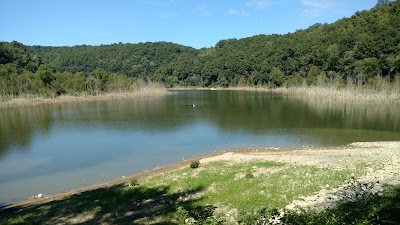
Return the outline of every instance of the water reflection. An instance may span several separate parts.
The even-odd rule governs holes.
[[[163,131],[174,130],[190,121],[193,117],[189,114],[184,112],[183,108],[187,108],[174,98],[159,97],[153,98],[129,99],[110,101],[102,101],[82,103],[77,104],[61,105],[56,108],[57,113],[53,116],[59,125],[76,127],[77,126],[84,128],[90,126],[98,126],[109,129],[126,130],[138,129],[152,131]]]
[[[19,151],[29,151],[29,150],[33,136],[37,133],[48,134],[51,126],[52,119],[51,115],[51,111],[49,107],[29,107],[23,108],[0,109],[0,159],[12,149]]]
[[[266,130],[272,130],[286,128],[294,129],[315,128],[326,128],[372,130],[395,132],[400,132],[400,116],[398,112],[400,108],[391,106],[384,107],[358,106],[353,107],[347,106],[332,105],[322,102],[311,102],[294,98],[277,93],[249,92],[226,91],[213,93],[211,99],[216,99],[206,111],[207,117],[220,127],[227,130],[245,130],[251,132],[263,132]]]
[[[172,132],[197,123],[206,123],[216,128],[221,132],[251,134],[280,134],[300,135],[307,134],[309,139],[318,140],[319,145],[329,145],[342,144],[351,141],[394,140],[400,132],[400,122],[399,107],[343,106],[334,105],[323,102],[315,102],[303,100],[275,93],[236,91],[182,91],[177,94],[163,97],[132,99],[64,104],[48,106],[4,109],[0,110],[0,159],[12,150],[19,151],[29,151],[34,135],[49,135],[52,126],[65,130],[72,129],[72,130],[91,131],[102,129],[120,131],[163,132]],[[197,107],[190,107],[195,103]],[[348,138],[349,134],[355,138]],[[336,140],[333,136],[337,136]]]
[[[326,118],[330,119],[330,118],[334,119],[340,117],[342,123],[335,125],[339,128],[343,127],[348,128],[374,130],[400,132],[400,117],[399,115],[400,105],[389,105],[385,104],[376,106],[374,105],[345,105],[335,104],[328,102],[304,99],[302,98],[296,98],[292,101],[297,101],[301,103],[312,110],[316,116],[322,120]]]
[[[5,109],[0,110],[0,159],[10,151],[29,151],[34,134],[49,134],[52,126],[81,130],[100,129],[127,131],[137,130],[151,132],[164,132],[173,131],[198,122],[210,123],[222,132],[234,133],[238,132],[254,134],[289,132],[301,134],[305,132],[319,140],[320,144],[324,145],[324,138],[331,146],[335,140],[331,135],[337,136],[341,139],[350,140],[360,139],[364,141],[380,139],[385,140],[391,140],[400,133],[400,123],[399,108],[395,106],[378,107],[364,106],[351,107],[334,105],[323,102],[315,102],[298,99],[275,93],[252,92],[244,91],[182,91],[177,94],[163,97],[77,103],[48,106]],[[373,139],[374,132],[366,131],[383,131],[388,133]],[[197,108],[189,107],[196,102]],[[350,133],[355,139],[347,138]],[[344,141],[339,141],[340,145]]]
[[[7,109],[0,109],[0,187],[0,201],[15,201],[39,192],[52,193],[111,179],[152,168],[189,157],[225,148],[260,145],[283,146],[310,145],[314,146],[341,145],[357,141],[381,141],[400,140],[400,120],[399,107],[367,107],[335,106],[320,102],[303,101],[292,97],[274,93],[238,91],[180,91],[176,94],[160,97],[88,102]]]

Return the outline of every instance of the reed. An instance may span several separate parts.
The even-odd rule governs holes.
[[[45,96],[41,95],[26,94],[17,96],[13,96],[9,95],[5,96],[0,96],[0,108],[17,107],[28,106],[32,106],[44,104],[54,104],[72,102],[79,102],[94,101],[116,99],[132,98],[152,96],[162,96],[166,95],[170,93],[165,87],[160,84],[147,82],[137,82],[132,85],[129,90],[123,91],[119,91],[109,92],[94,94],[89,94],[85,92],[80,93],[76,95]]]
[[[400,104],[400,89],[395,87],[385,88],[380,89],[363,87],[349,85],[344,88],[341,88],[329,86],[302,86],[296,87],[282,88],[274,90],[278,92],[285,93],[296,98],[311,101],[315,101],[328,103],[334,105],[380,105],[384,104],[389,105],[396,104]]]

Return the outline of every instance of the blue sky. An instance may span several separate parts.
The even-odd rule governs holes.
[[[331,23],[343,17],[349,17],[356,12],[371,8],[376,4],[377,0],[195,0],[72,0],[0,0],[0,41],[11,41],[15,40],[27,45],[68,46],[84,44],[91,45],[109,44],[118,42],[129,43],[167,41],[197,48],[214,46],[219,40],[231,38],[242,38],[260,34],[284,34],[308,27],[316,23]]]

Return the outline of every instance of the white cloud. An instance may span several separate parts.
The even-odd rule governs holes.
[[[247,11],[234,9],[229,9],[228,12],[230,15],[237,16],[248,16],[249,14]]]
[[[268,0],[248,0],[247,5],[254,8],[259,9],[264,9],[270,6],[270,1]]]
[[[196,11],[201,13],[201,14],[205,16],[209,16],[213,15],[213,14],[206,5],[201,5],[197,7],[196,10]]]
[[[301,0],[301,4],[304,6],[304,10],[302,12],[305,17],[312,19],[312,18],[316,18],[320,16],[327,10],[335,7],[334,1],[332,0]]]

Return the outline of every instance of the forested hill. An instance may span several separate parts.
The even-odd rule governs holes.
[[[318,76],[338,77],[343,78],[350,76],[365,82],[377,75],[393,77],[400,72],[400,0],[371,9],[368,11],[358,12],[350,18],[342,19],[332,24],[316,24],[307,29],[284,35],[261,35],[239,40],[222,40],[211,50],[210,59],[205,61],[211,64],[210,68],[214,68],[212,73],[219,73],[218,79],[220,83],[225,81],[229,84],[234,84],[241,78],[251,84],[256,84],[272,82],[280,86],[284,81],[294,82],[300,78],[306,78],[310,84],[315,82]],[[282,75],[287,76],[282,79]]]
[[[45,87],[58,93],[76,93],[75,86],[71,83],[82,84],[78,91],[107,91],[107,83],[114,79],[120,83],[123,77],[132,80],[139,78],[162,82],[169,86],[207,86],[268,85],[272,86],[293,85],[305,82],[311,85],[321,82],[333,81],[337,83],[345,83],[351,78],[361,84],[374,84],[379,76],[386,78],[391,81],[400,80],[400,0],[395,1],[378,1],[380,4],[370,10],[355,13],[351,18],[344,18],[332,24],[316,24],[306,29],[283,35],[259,35],[238,40],[232,39],[219,41],[213,48],[196,49],[166,42],[130,44],[118,44],[95,46],[53,47],[31,46],[26,47],[32,53],[27,53],[28,60],[33,66],[12,62],[25,70],[33,72],[43,62],[40,70],[46,72]],[[6,65],[4,57],[0,55],[0,67]],[[13,84],[9,78],[3,76],[2,83],[5,79],[8,86]],[[15,42],[1,45],[17,45]],[[48,72],[53,70],[54,75],[50,76]],[[18,46],[23,52],[24,46]],[[19,74],[24,73],[18,68]],[[8,69],[15,67],[8,65]],[[19,94],[17,90],[12,94]],[[112,87],[119,86],[113,83]],[[113,79],[108,79],[113,74]]]
[[[262,84],[281,85],[286,82],[295,83],[305,77],[309,83],[315,83],[318,77],[344,79],[350,76],[364,83],[377,75],[388,76],[392,79],[400,72],[400,0],[365,11],[358,12],[350,18],[342,19],[332,24],[316,24],[307,29],[284,35],[260,35],[239,40],[233,39],[219,41],[214,48],[196,50],[191,48],[169,43],[119,44],[100,46],[50,47],[33,46],[28,48],[43,58],[43,61],[61,72],[66,71],[73,73],[78,71],[89,72],[100,67],[108,72],[120,72],[126,75],[135,77],[140,76],[164,82],[170,85],[191,85],[206,86],[213,85],[230,86],[239,84],[246,84],[257,85]]]
[[[21,72],[25,70],[32,72],[36,71],[41,63],[41,59],[37,55],[33,54],[29,51],[27,49],[24,45],[15,41],[10,43],[4,42],[0,42],[0,65],[4,65],[0,69],[6,70],[5,65],[8,65],[9,69],[12,69]],[[0,75],[2,74],[0,71]]]
[[[71,47],[55,47],[29,46],[29,50],[40,56],[44,62],[52,67],[59,72],[68,72],[73,73],[80,72],[89,73],[97,69],[102,69],[109,73],[117,72],[122,73],[128,76],[146,76],[153,73],[160,67],[164,66],[172,61],[176,61],[183,57],[189,57],[194,58],[197,54],[197,50],[193,48],[171,43],[163,42],[149,43],[129,44],[121,44],[123,43],[109,45],[93,46],[83,45]]]

